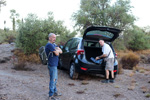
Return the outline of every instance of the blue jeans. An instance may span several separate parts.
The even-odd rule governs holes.
[[[57,72],[57,66],[48,66],[50,78],[49,87],[49,97],[52,96],[53,96],[53,94],[57,92],[57,90],[56,86],[58,77]]]

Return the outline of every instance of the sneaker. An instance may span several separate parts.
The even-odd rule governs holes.
[[[109,80],[103,80],[100,82],[105,83],[109,83]]]
[[[110,79],[109,81],[110,83],[114,83],[114,79]]]
[[[53,94],[55,95],[53,96],[61,96],[62,94],[57,92]]]
[[[51,98],[50,96],[48,100],[59,100],[57,99],[53,96],[51,96]]]

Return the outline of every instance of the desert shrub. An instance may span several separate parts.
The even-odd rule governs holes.
[[[120,61],[119,60],[118,69],[118,74],[123,74],[123,69],[121,63],[120,65]]]
[[[17,37],[16,42],[17,47],[18,47],[23,50],[25,54],[31,54],[38,53],[38,50],[41,46],[46,45],[48,38],[48,34],[52,32],[53,33],[55,33],[58,37],[56,42],[59,43],[59,42],[63,42],[68,40],[68,38],[72,37],[77,33],[75,32],[70,33],[70,31],[68,31],[66,27],[63,26],[63,22],[61,21],[55,21],[51,13],[49,13],[48,18],[48,19],[43,20],[39,19],[36,15],[32,14],[29,14],[27,18],[23,22],[19,24],[19,30],[18,28],[19,34]]]
[[[124,42],[122,38],[120,38],[116,39],[113,43],[113,47],[117,50],[125,50],[126,48],[124,44]]]
[[[126,34],[126,38],[129,38],[128,41],[125,41],[129,44],[127,44],[127,48],[133,50],[133,51],[142,50],[149,49],[150,47],[150,36],[148,36],[144,30],[136,26],[134,26],[132,30],[129,30],[127,36]]]
[[[15,49],[17,50],[14,50],[14,55],[16,55],[19,62],[24,62],[37,63],[41,63],[40,58],[38,54],[32,54],[28,55],[24,54],[23,50],[19,49]]]
[[[121,61],[122,68],[127,69],[133,69],[133,67],[134,67],[139,63],[140,59],[140,57],[136,54],[132,52],[129,52],[129,53],[122,57],[120,63]]]
[[[0,43],[4,43],[5,42],[9,43],[14,42],[18,33],[13,31],[9,31],[8,29],[8,31],[2,30],[0,30]]]
[[[47,34],[43,33],[41,28],[42,28],[41,24],[42,24],[40,20],[37,19],[37,16],[31,14],[26,20],[25,18],[25,22],[20,24],[19,27],[18,32],[19,30],[19,35],[17,36],[16,43],[17,47],[18,47],[23,50],[25,54],[30,54],[37,53],[38,51],[38,49],[41,45],[46,44],[47,40],[45,39],[46,35]]]

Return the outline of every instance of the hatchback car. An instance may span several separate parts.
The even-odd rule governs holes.
[[[63,68],[62,67],[68,70],[69,70],[69,74],[70,78],[75,79],[79,77],[77,76],[81,73],[101,74],[105,75],[105,65],[104,60],[101,64],[97,64],[93,62],[90,58],[102,55],[102,48],[99,43],[99,39],[103,39],[105,42],[105,43],[109,44],[113,51],[115,57],[114,68],[114,73],[116,77],[118,70],[118,65],[117,58],[116,54],[112,45],[112,42],[118,37],[121,30],[113,28],[105,27],[93,26],[89,26],[84,32],[84,33],[83,37],[76,38],[72,38],[66,42],[67,43],[63,46],[61,46],[63,52],[59,57],[59,68]]]

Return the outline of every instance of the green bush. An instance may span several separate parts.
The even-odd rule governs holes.
[[[42,24],[40,20],[38,20],[36,16],[31,14],[26,20],[25,18],[25,22],[20,24],[19,27],[18,32],[19,30],[19,35],[17,36],[16,43],[17,47],[18,47],[23,50],[25,54],[29,54],[36,53],[38,52],[38,48],[42,45],[43,45],[47,42],[45,38],[46,34],[42,32],[42,31],[41,27],[42,28],[41,24]]]
[[[122,38],[117,38],[113,43],[113,47],[117,50],[125,50],[126,48],[124,44],[124,42]]]
[[[125,41],[129,44],[127,44],[127,48],[133,50],[133,51],[142,50],[149,49],[150,47],[150,36],[147,35],[145,31],[145,30],[142,29],[136,26],[134,26],[132,30],[130,30],[126,37],[127,38],[129,38],[128,41]]]
[[[125,55],[121,58],[120,62],[122,66],[122,68],[127,69],[133,69],[133,67],[137,66],[138,62],[139,64],[140,58],[137,54],[136,54],[132,52],[129,52],[129,53]]]
[[[5,42],[9,43],[14,42],[18,33],[13,31],[7,30],[0,30],[0,43],[4,43]]]
[[[46,45],[46,44],[48,40],[48,34],[52,32],[53,33],[54,33],[58,36],[56,40],[57,43],[62,42],[68,41],[67,40],[77,34],[75,33],[77,32],[72,32],[72,33],[66,29],[67,28],[63,26],[63,22],[61,21],[55,21],[52,15],[52,13],[49,13],[48,18],[49,19],[42,20],[38,19],[38,17],[37,16],[33,14],[29,14],[27,18],[23,22],[19,24],[19,30],[18,28],[19,34],[16,40],[17,47],[18,47],[23,50],[25,54],[31,54],[38,53],[38,50],[41,46]]]

